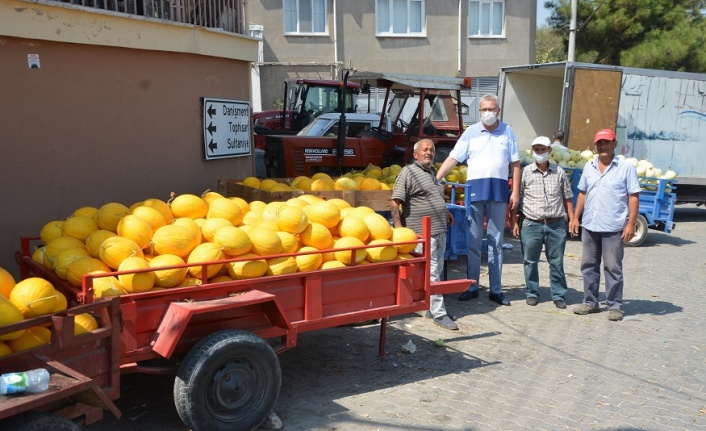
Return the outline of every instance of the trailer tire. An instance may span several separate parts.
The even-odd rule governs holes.
[[[42,412],[26,412],[0,422],[0,429],[16,431],[80,431],[79,427],[67,418],[52,413]]]
[[[173,393],[176,409],[183,422],[194,431],[254,430],[265,420],[273,409],[278,397],[281,384],[281,371],[278,358],[271,346],[263,339],[249,332],[240,330],[222,330],[205,337],[190,350],[180,367],[175,380]]]
[[[642,214],[638,214],[636,224],[635,233],[633,237],[630,241],[624,242],[624,245],[628,247],[636,247],[642,244],[645,240],[648,234],[648,224],[646,219]]]

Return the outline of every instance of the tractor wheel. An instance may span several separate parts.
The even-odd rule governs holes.
[[[42,412],[26,412],[10,418],[5,421],[0,422],[0,429],[16,431],[80,431],[79,427],[67,418],[52,413]]]
[[[239,330],[224,330],[214,333],[203,339],[190,350],[179,369],[174,385],[174,399],[177,411],[183,422],[194,431],[254,430],[265,420],[273,409],[279,394],[281,383],[281,371],[278,359],[274,351],[266,341],[250,332]]]

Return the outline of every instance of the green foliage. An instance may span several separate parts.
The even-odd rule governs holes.
[[[576,60],[593,63],[694,72],[706,72],[706,19],[706,0],[578,0],[577,17]],[[548,23],[562,38],[567,48],[571,10],[571,0],[545,0],[545,6],[553,10]]]
[[[281,98],[276,98],[273,103],[272,105],[274,109],[279,110],[283,109],[284,105],[284,103]]]
[[[567,59],[567,54],[565,45],[561,35],[552,28],[547,26],[542,26],[537,29],[535,44],[536,44],[536,64],[566,61]]]

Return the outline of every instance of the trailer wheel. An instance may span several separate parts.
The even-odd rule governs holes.
[[[183,422],[195,431],[254,430],[269,416],[277,400],[281,384],[281,371],[278,359],[274,351],[266,341],[250,332],[239,330],[221,330],[203,339],[190,350],[179,369],[174,386],[174,399],[177,411]]]
[[[26,412],[10,418],[5,421],[0,422],[0,428],[4,430],[23,431],[80,431],[79,427],[67,418],[52,413],[42,412]]]
[[[642,214],[638,214],[637,219],[635,234],[633,238],[629,241],[624,243],[627,247],[636,247],[642,244],[645,240],[648,234],[648,226],[647,221]]]

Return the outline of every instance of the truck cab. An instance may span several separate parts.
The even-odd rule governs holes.
[[[361,84],[363,88],[376,87],[385,91],[384,109],[378,116],[376,126],[360,131],[356,136],[344,135],[338,137],[326,136],[319,137],[270,135],[266,137],[264,158],[268,177],[293,177],[303,175],[310,176],[318,172],[324,172],[336,175],[346,171],[363,169],[370,164],[383,167],[393,164],[406,164],[412,159],[413,145],[421,139],[428,138],[435,142],[437,150],[437,161],[443,161],[464,130],[461,90],[470,87],[470,79],[432,76],[367,72],[356,72],[350,79]],[[346,122],[348,114],[339,112],[341,123]]]

